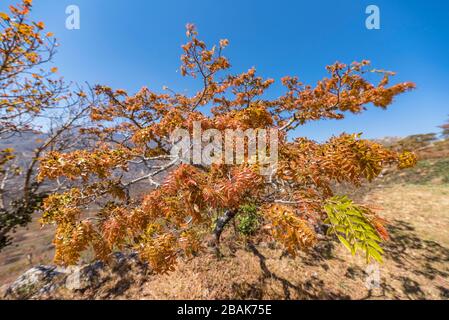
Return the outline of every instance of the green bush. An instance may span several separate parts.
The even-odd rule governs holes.
[[[237,218],[237,228],[238,232],[246,236],[252,235],[256,232],[260,225],[260,216],[258,212],[258,207],[254,204],[247,204],[239,207],[239,212]]]

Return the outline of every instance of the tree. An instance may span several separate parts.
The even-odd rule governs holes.
[[[442,135],[444,139],[448,139],[449,137],[449,120],[448,123],[441,125],[440,128],[443,129]]]
[[[430,146],[435,142],[438,141],[437,135],[434,133],[430,133],[426,134],[420,134],[408,136],[404,138],[397,142],[397,148],[402,151],[410,151],[417,152]]]
[[[412,82],[390,85],[391,72],[370,69],[368,60],[347,65],[338,62],[326,68],[329,75],[314,86],[302,84],[297,77],[283,77],[282,82],[287,91],[275,99],[267,99],[265,94],[275,80],[259,77],[254,68],[240,74],[229,74],[230,63],[222,53],[229,41],[224,39],[210,50],[199,38],[195,27],[189,23],[187,29],[188,43],[183,46],[181,75],[200,79],[203,88],[191,97],[165,88],[165,93],[156,93],[144,87],[134,95],[104,86],[95,87],[96,104],[92,106],[90,116],[93,123],[83,131],[97,137],[97,146],[71,152],[49,152],[41,162],[39,177],[53,179],[63,177],[79,184],[66,192],[51,194],[44,202],[42,223],[57,225],[54,243],[56,247],[55,262],[64,265],[75,264],[83,251],[92,247],[98,259],[106,260],[116,250],[134,250],[158,272],[164,273],[174,269],[178,255],[192,256],[204,250],[208,239],[219,256],[221,233],[232,220],[238,223],[239,229],[249,237],[273,238],[281,243],[291,255],[310,248],[318,241],[317,230],[324,225],[329,236],[335,236],[354,254],[360,249],[368,259],[381,260],[382,250],[380,245],[388,236],[382,220],[368,207],[356,204],[347,197],[334,194],[332,183],[348,182],[357,186],[378,176],[385,166],[395,165],[401,168],[413,166],[417,159],[411,152],[397,153],[371,141],[362,139],[360,134],[341,134],[322,144],[303,137],[290,141],[288,136],[294,129],[309,122],[325,119],[343,119],[347,113],[359,114],[369,105],[385,109],[393,102],[394,97],[416,87]],[[267,176],[260,173],[261,163],[249,161],[247,153],[242,164],[181,164],[182,157],[170,153],[170,136],[177,128],[185,128],[191,135],[199,121],[203,129],[214,129],[223,134],[226,130],[277,129],[279,139],[277,168]],[[133,196],[132,187],[142,183],[148,188],[143,197]],[[376,85],[368,81],[367,75],[372,72],[382,77]],[[126,174],[138,165],[140,176]],[[243,145],[247,146],[252,142],[246,139]]]
[[[0,249],[11,243],[10,234],[19,226],[26,225],[31,219],[31,215],[40,209],[43,199],[54,187],[37,180],[37,170],[40,157],[48,150],[66,151],[72,148],[77,139],[72,134],[88,111],[83,93],[72,94],[68,86],[60,79],[54,78],[57,68],[48,66],[54,56],[57,45],[52,33],[44,33],[44,23],[30,21],[29,14],[32,7],[32,0],[23,0],[20,5],[10,7],[10,14],[0,12],[0,143],[7,144],[14,138],[21,137],[29,141],[34,147],[31,156],[25,158],[12,147],[0,150]]]

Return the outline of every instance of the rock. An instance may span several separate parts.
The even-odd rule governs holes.
[[[88,288],[95,288],[101,285],[103,279],[102,274],[105,267],[104,263],[100,262],[97,262],[89,265],[70,267],[68,269],[68,275],[65,282],[65,287],[70,290],[84,290]]]
[[[137,254],[132,254],[126,255],[119,253],[115,253],[107,264],[100,261],[80,266],[73,266],[65,268],[59,268],[55,266],[38,266],[31,269],[18,278],[15,282],[6,289],[5,298],[17,300],[34,299],[57,299],[70,297],[107,298],[122,294],[133,285],[141,285],[145,280],[149,273],[148,265],[140,261]]]
[[[65,274],[59,270],[54,266],[44,266],[40,265],[29,270],[17,279],[6,291],[5,297],[7,298],[20,300],[29,299],[38,294],[47,294],[57,289],[61,284],[61,280],[65,278]]]

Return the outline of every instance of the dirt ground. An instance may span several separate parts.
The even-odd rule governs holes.
[[[176,270],[168,275],[150,276],[144,283],[128,285],[127,289],[111,297],[117,299],[338,299],[449,299],[449,184],[415,184],[389,183],[370,190],[364,197],[367,202],[374,203],[381,211],[381,215],[388,220],[391,239],[385,246],[385,263],[367,266],[361,256],[352,257],[340,243],[322,243],[312,252],[295,258],[283,257],[281,249],[272,244],[263,244],[256,246],[237,246],[225,252],[225,257],[218,261],[213,255],[206,254],[189,261],[180,261]],[[28,228],[17,231],[15,244],[0,253],[0,285],[4,287],[32,265],[50,263],[53,252],[51,243],[52,231],[50,227],[42,230],[35,220]],[[366,283],[372,283],[378,273],[379,277],[370,290]]]

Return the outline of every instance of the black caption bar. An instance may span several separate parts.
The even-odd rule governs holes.
[[[362,312],[364,313],[382,309],[382,314],[389,312],[389,308],[401,312],[404,318],[407,314],[412,315],[419,311],[424,312],[427,308],[435,313],[439,307],[444,311],[448,311],[449,301],[329,301],[229,301],[0,301],[0,308],[6,315],[8,311],[18,317],[22,313],[43,314],[47,320],[54,316],[60,320],[63,315],[85,317],[97,311],[104,317],[110,316],[126,320],[136,317],[143,320],[160,319],[164,320],[169,319],[280,319],[300,319],[308,313],[322,316],[332,316],[344,314],[346,319],[356,318]]]

